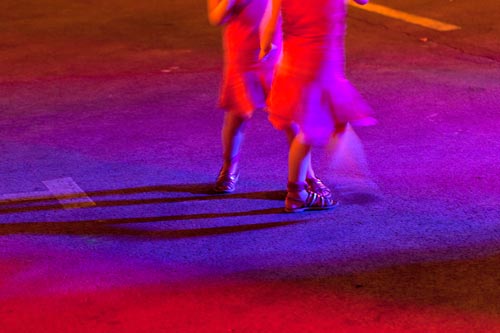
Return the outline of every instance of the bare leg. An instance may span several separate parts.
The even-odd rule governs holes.
[[[214,191],[218,193],[229,193],[234,191],[236,183],[239,177],[238,169],[239,155],[240,148],[244,137],[244,130],[248,121],[248,118],[240,116],[232,112],[226,112],[221,133],[223,148],[223,165],[220,171],[215,184]]]
[[[299,132],[299,127],[295,124],[293,124],[289,127],[285,128],[285,132],[290,145],[291,147],[292,143]],[[306,171],[306,178],[308,179],[312,179],[316,178],[311,162],[311,155],[309,150],[308,157],[308,163]]]
[[[310,158],[311,146],[302,142],[301,134],[297,134],[294,138],[291,143],[290,147],[288,165],[289,169],[288,174],[288,182],[296,184],[304,184],[305,186],[307,172],[310,167]],[[304,188],[296,192],[300,197],[304,201],[307,197],[307,192],[304,186]]]
[[[320,194],[311,189],[306,182],[306,178],[311,164],[311,145],[304,141],[303,134],[299,132],[292,140],[290,146],[288,164],[288,175],[287,196],[285,200],[285,211],[290,212],[298,212],[306,210],[317,210],[330,209],[336,206],[337,203],[328,196]]]
[[[239,152],[244,136],[244,132],[248,119],[235,114],[231,112],[226,112],[223,125],[222,132],[221,132],[223,147],[223,165],[222,169],[224,172],[235,173],[237,170],[239,159]]]

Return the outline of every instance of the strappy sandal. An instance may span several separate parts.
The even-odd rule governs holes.
[[[288,183],[287,188],[288,192],[285,201],[285,212],[293,213],[297,212],[301,212],[307,210],[324,210],[331,209],[337,206],[338,202],[332,199],[331,197],[329,198],[317,193],[310,191],[306,183]],[[302,190],[307,190],[307,196],[305,200],[300,197],[299,192],[304,191]]]
[[[332,195],[332,192],[319,178],[315,177],[314,178],[310,178],[306,179],[306,182],[310,191],[319,194],[324,197],[331,199]]]
[[[229,193],[234,192],[235,188],[236,188],[236,184],[239,178],[239,171],[237,171],[233,173],[227,172],[229,171],[224,171],[221,169],[215,183],[215,185],[213,189],[215,193]]]

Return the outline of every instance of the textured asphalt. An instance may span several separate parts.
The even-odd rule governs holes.
[[[236,193],[216,196],[209,190],[220,166],[222,113],[215,108],[222,70],[219,29],[207,26],[204,1],[79,1],[4,1],[0,4],[0,197],[0,292],[0,331],[6,332],[500,332],[500,57],[498,4],[491,0],[478,5],[469,1],[413,1],[402,4],[392,0],[375,0],[380,4],[459,25],[458,32],[438,32],[351,8],[347,44],[348,75],[376,111],[379,125],[350,133],[343,147],[344,159],[334,161],[320,148],[313,153],[318,175],[334,188],[341,205],[333,211],[283,214],[287,148],[285,137],[270,126],[264,113],[257,113],[246,132],[241,161],[241,177]],[[44,182],[70,177],[96,205],[90,207],[66,208],[48,192]]]

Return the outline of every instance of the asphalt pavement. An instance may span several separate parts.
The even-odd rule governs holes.
[[[208,25],[204,0],[122,1],[5,0],[0,3],[0,273],[0,327],[7,332],[500,332],[500,72],[500,9],[495,1],[413,1],[376,0],[372,3],[421,18],[428,18],[460,27],[452,31],[441,31],[354,7],[350,8],[347,42],[347,74],[376,112],[379,125],[349,133],[341,160],[333,160],[323,148],[313,151],[317,174],[334,189],[341,206],[332,211],[283,214],[286,179],[287,144],[284,135],[271,127],[264,113],[257,113],[247,130],[241,158],[241,178],[235,193],[215,196],[210,189],[220,167],[222,112],[215,107],[222,73],[220,30]]]

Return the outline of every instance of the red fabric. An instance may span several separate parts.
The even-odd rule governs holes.
[[[231,68],[226,71],[222,86],[219,107],[225,110],[229,110],[238,114],[244,117],[250,117],[255,109],[264,109],[266,105],[265,102],[271,86],[273,68],[268,66],[261,66],[255,69],[243,71]]]
[[[277,61],[280,50],[280,43],[281,37],[278,33],[275,43],[278,47],[265,62],[259,62],[258,57],[260,46],[260,25],[268,0],[239,0],[231,11],[229,20],[224,29],[223,35],[225,58],[225,69],[219,104],[222,109],[229,110],[245,116],[250,116],[254,110],[264,108],[272,79],[274,67]]]
[[[283,54],[269,97],[270,119],[274,126],[280,129],[292,122],[297,123],[301,128],[307,141],[313,144],[325,144],[335,127],[349,122],[355,125],[369,125],[375,123],[371,109],[361,96],[345,77],[345,56],[344,45],[346,6],[344,0],[310,0],[306,2],[298,0],[282,0],[283,28],[284,41]]]

